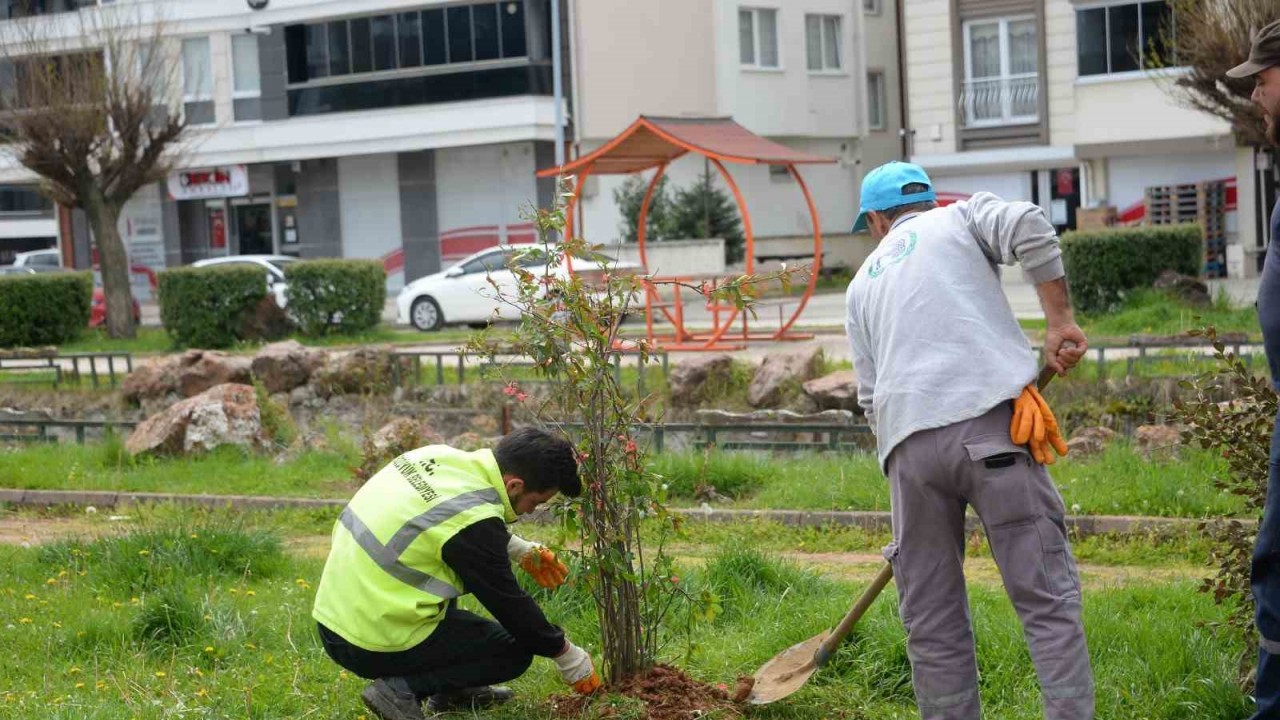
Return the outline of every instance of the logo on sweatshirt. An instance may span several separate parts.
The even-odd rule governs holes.
[[[899,237],[875,256],[869,265],[868,274],[870,278],[875,279],[882,275],[888,268],[905,260],[915,249],[918,239],[917,233],[913,231],[907,231],[904,236]]]

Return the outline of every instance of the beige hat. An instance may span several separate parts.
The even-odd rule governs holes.
[[[1280,65],[1280,19],[1252,33],[1252,43],[1249,57],[1246,62],[1227,71],[1227,76],[1233,78],[1249,78],[1272,66]]]

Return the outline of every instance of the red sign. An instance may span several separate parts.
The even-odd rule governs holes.
[[[1072,169],[1057,169],[1055,175],[1057,196],[1061,198],[1074,195],[1076,191],[1075,174]]]
[[[210,244],[213,249],[221,249],[226,247],[226,236],[225,211],[221,209],[209,209],[210,236]]]
[[[249,188],[247,169],[242,165],[233,165],[202,169],[183,170],[170,174],[167,183],[170,195],[177,200],[203,199],[242,196],[248,194]]]

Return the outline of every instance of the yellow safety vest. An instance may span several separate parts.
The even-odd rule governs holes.
[[[316,594],[312,617],[352,644],[370,651],[392,652],[410,649],[428,638],[443,617],[448,601],[466,593],[460,578],[442,560],[442,549],[447,541],[468,526],[493,517],[512,523],[517,518],[508,498],[493,451],[464,452],[441,444],[416,449],[397,458],[366,482],[344,509],[332,533],[332,545]]]

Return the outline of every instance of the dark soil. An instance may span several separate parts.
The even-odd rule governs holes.
[[[696,681],[678,669],[659,664],[643,675],[629,679],[617,685],[606,686],[599,695],[591,697],[573,696],[556,696],[551,698],[556,714],[564,718],[616,718],[622,709],[603,701],[605,695],[619,695],[641,701],[646,709],[645,717],[649,720],[688,720],[702,717],[733,718],[742,717],[741,709],[730,697],[728,689],[723,685],[715,686]]]

